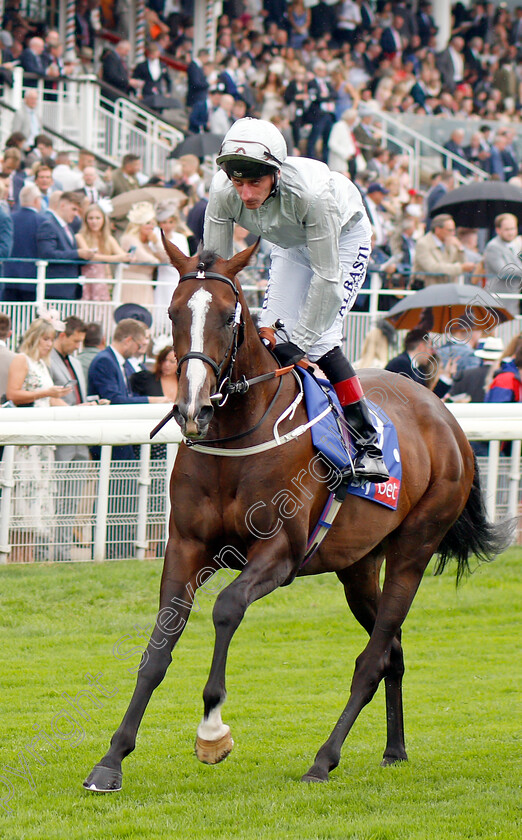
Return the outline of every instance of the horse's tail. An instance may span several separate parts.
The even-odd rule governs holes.
[[[466,505],[460,516],[444,537],[437,551],[438,559],[434,574],[441,574],[449,560],[453,559],[457,561],[457,584],[461,581],[462,577],[470,573],[469,557],[475,555],[479,561],[490,562],[512,544],[517,523],[517,518],[494,524],[488,521],[480,483],[478,465],[475,457],[473,482]]]

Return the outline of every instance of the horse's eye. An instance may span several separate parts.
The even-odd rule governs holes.
[[[235,318],[235,313],[231,313],[228,317],[226,321],[226,325],[229,326],[234,324]]]

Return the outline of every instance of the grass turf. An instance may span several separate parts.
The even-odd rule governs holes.
[[[521,570],[522,551],[514,548],[489,566],[483,566],[457,590],[451,573],[435,579],[428,570],[404,627],[406,740],[410,761],[392,768],[379,768],[385,740],[383,687],[360,717],[345,744],[341,762],[328,784],[304,785],[299,780],[330,731],[347,699],[354,661],[367,639],[345,604],[341,587],[333,575],[298,580],[251,607],[232,642],[227,675],[228,698],[223,715],[237,744],[227,761],[213,768],[199,764],[193,755],[193,743],[202,708],[201,693],[208,673],[213,643],[212,598],[204,594],[180,641],[166,679],[155,692],[141,726],[136,752],[124,761],[124,791],[103,796],[86,793],[80,783],[103,753],[129,702],[145,632],[154,619],[161,563],[129,561],[79,565],[54,564],[0,568],[1,701],[0,786],[0,836],[14,840],[86,840],[191,838],[297,840],[414,840],[513,839],[520,835],[521,772],[520,751]],[[85,716],[67,700],[90,686],[85,674],[98,675],[106,695],[97,690],[98,708],[84,695]],[[45,733],[60,746],[39,739],[32,748],[41,763],[30,755],[31,740]]]

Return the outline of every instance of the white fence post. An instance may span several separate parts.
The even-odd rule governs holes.
[[[512,446],[510,462],[509,481],[508,504],[508,514],[510,518],[518,516],[518,509],[519,485],[521,475],[520,470],[521,446],[522,442],[519,438],[518,440],[512,440]]]
[[[11,514],[12,492],[14,484],[13,478],[15,446],[5,446],[2,460],[3,468],[3,472],[1,484],[2,490],[0,509],[0,564],[6,564],[11,548],[9,541],[9,533]]]
[[[112,446],[104,445],[101,449],[100,467],[97,500],[94,543],[93,554],[94,561],[101,561],[105,559],[106,545],[107,516],[108,512],[109,490],[110,470],[111,466]]]
[[[36,288],[36,300],[37,304],[42,304],[45,300],[45,294],[46,272],[48,262],[44,260],[36,260],[37,275],[36,280],[37,283]]]
[[[151,446],[146,444],[141,446],[140,457],[140,472],[138,482],[138,516],[135,547],[137,559],[144,559],[146,550],[148,548],[147,531],[147,513],[149,490],[151,484],[150,471],[150,462]]]
[[[486,486],[485,492],[486,498],[485,502],[488,518],[491,522],[495,522],[497,488],[498,484],[499,454],[500,452],[500,440],[490,440],[488,454],[488,464]]]

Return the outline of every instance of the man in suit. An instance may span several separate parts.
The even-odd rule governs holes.
[[[34,89],[30,89],[26,91],[22,105],[15,113],[12,121],[11,132],[21,132],[26,138],[28,148],[32,147],[35,142],[36,137],[42,132],[42,125],[41,118],[37,110],[38,100],[38,92]]]
[[[419,238],[417,242],[413,267],[414,273],[420,272],[419,280],[423,282],[425,286],[456,281],[461,274],[474,271],[475,263],[464,259],[464,250],[455,233],[456,229],[454,219],[448,214],[439,214],[432,221],[432,231]]]
[[[141,161],[139,156],[132,153],[127,153],[122,159],[121,167],[115,170],[112,174],[112,188],[111,197],[115,197],[120,194],[131,190],[138,189],[140,185],[137,175],[141,170]]]
[[[442,86],[452,94],[454,93],[456,86],[464,80],[464,74],[465,70],[464,65],[463,51],[464,47],[464,39],[459,36],[454,36],[450,41],[447,48],[436,55],[436,65],[441,75]]]
[[[0,402],[4,402],[10,364],[16,354],[7,347],[7,340],[12,334],[10,317],[4,313],[0,313]]]
[[[131,318],[125,318],[118,323],[114,331],[112,342],[107,348],[99,352],[92,361],[89,368],[88,385],[89,394],[95,394],[116,404],[166,403],[168,398],[138,396],[132,395],[129,383],[131,373],[127,364],[128,360],[139,352],[146,338],[146,324]],[[126,515],[133,512],[129,507],[136,509],[137,497],[136,479],[111,479],[109,490],[109,517],[121,518],[121,507],[124,502]],[[116,524],[108,527],[108,556],[117,557],[133,556],[135,532],[132,527]],[[135,461],[135,453],[131,445],[112,448],[112,459],[119,461]],[[98,454],[93,450],[93,457]]]
[[[28,46],[22,52],[20,56],[19,63],[24,71],[24,85],[27,87],[37,87],[38,78],[28,78],[26,74],[30,74],[35,75],[41,78],[45,77],[45,68],[42,56],[44,50],[45,44],[43,39],[39,37],[34,37],[29,40]]]
[[[167,108],[180,108],[180,102],[170,96],[172,87],[171,79],[165,66],[160,61],[161,52],[157,43],[152,43],[147,49],[147,59],[135,66],[132,77],[144,83],[141,93],[143,103],[152,109],[160,111]]]
[[[115,91],[106,91],[106,96],[112,100],[116,100],[120,95],[128,96],[141,86],[137,79],[131,78],[127,62],[131,49],[130,41],[122,40],[115,45],[114,49],[107,50],[104,55],[102,61],[102,81],[116,89]]]
[[[466,160],[466,153],[463,144],[465,135],[465,131],[461,128],[456,128],[451,134],[450,139],[444,144],[444,148],[450,152]],[[467,167],[455,160],[448,158],[447,161],[448,168],[456,170],[465,176],[469,176],[470,173]]]
[[[2,258],[7,258],[11,256],[13,240],[13,224],[8,204],[4,197],[7,193],[7,179],[0,179],[0,278],[4,273],[9,275],[9,263],[4,270],[1,261]],[[2,296],[3,284],[0,282],[0,300]]]
[[[71,262],[50,263],[47,268],[47,278],[70,278],[72,282],[68,284],[48,284],[45,291],[46,298],[72,300],[79,299],[81,295],[81,286],[78,282],[80,267],[77,262],[81,260],[91,260],[95,258],[96,251],[88,248],[77,248],[75,238],[70,226],[80,212],[79,196],[72,192],[64,192],[60,196],[56,210],[48,210],[44,215],[37,231],[37,255],[39,259],[73,261]]]
[[[403,44],[401,32],[404,24],[404,20],[403,16],[399,14],[395,14],[393,18],[392,25],[383,29],[380,41],[380,46],[385,57],[402,56]]]
[[[496,135],[490,150],[490,155],[488,163],[488,170],[490,174],[496,176],[498,180],[506,181],[516,173],[512,171],[513,161],[508,149],[509,141],[508,134],[503,130],[499,130]]]
[[[417,14],[416,12],[417,31],[421,41],[421,46],[428,46],[433,35],[436,35],[437,29],[432,13],[433,7],[432,3],[427,0],[423,0],[419,4]]]
[[[335,120],[334,114],[337,95],[333,86],[327,78],[327,65],[321,60],[317,60],[313,67],[314,77],[309,82],[307,88],[309,106],[304,115],[304,123],[311,123],[311,129],[307,140],[306,155],[311,158],[316,158],[316,145],[318,140],[322,139],[321,158],[325,163],[328,157],[328,139]]]
[[[20,209],[13,212],[11,217],[13,226],[13,243],[11,256],[16,258],[37,260],[37,230],[43,218],[40,214],[41,204],[41,194],[36,184],[27,184],[20,192],[19,199]],[[3,292],[3,300],[7,302],[30,302],[36,300],[36,284],[33,282],[25,284],[12,284],[6,283]],[[28,262],[11,262],[4,273],[9,277],[36,279],[36,267],[34,263]],[[0,242],[2,238],[0,234]]]
[[[209,121],[211,114],[219,108],[224,90],[224,85],[216,85],[216,87],[212,88],[204,99],[197,101],[193,106],[189,116],[189,130],[194,133],[198,133],[202,131],[209,131]]]
[[[76,519],[78,504],[86,476],[83,464],[91,459],[87,445],[77,444],[56,445],[54,459],[59,462],[58,473],[58,491],[56,497],[56,523],[54,560],[71,560],[70,550],[73,540],[73,529]],[[68,316],[63,325],[63,329],[57,335],[50,356],[50,372],[55,385],[70,387],[70,391],[62,399],[69,405],[78,405],[85,402],[87,392],[82,366],[72,354],[79,349],[86,334],[86,324],[76,316]]]
[[[452,171],[447,170],[440,173],[435,173],[432,179],[432,186],[426,198],[426,205],[427,215],[425,221],[425,231],[428,232],[432,225],[431,212],[437,205],[440,200],[450,191],[454,189],[455,183],[455,179]]]
[[[409,332],[405,338],[403,352],[390,360],[386,366],[385,370],[402,375],[426,387],[432,379],[431,361],[434,350],[431,340],[425,329],[417,327]],[[433,390],[435,394],[441,398],[449,391],[453,380],[449,374],[450,365],[446,368],[442,368],[438,382]]]
[[[210,63],[210,57],[208,49],[202,47],[189,64],[187,68],[187,83],[186,106],[188,110],[197,102],[205,99],[209,86],[206,69]]]
[[[373,121],[373,112],[365,105],[361,105],[358,110],[360,121],[354,128],[353,135],[360,149],[362,154],[367,162],[372,158],[381,145],[380,137],[377,137],[372,125]]]
[[[520,251],[520,241],[518,237],[518,221],[515,215],[505,213],[495,217],[495,227],[496,235],[487,243],[484,253],[484,265],[485,271],[488,276],[486,287],[490,292],[500,297],[502,306],[515,316],[519,314],[519,300],[502,297],[506,294],[515,294],[520,292],[522,280],[522,261],[519,255]]]

